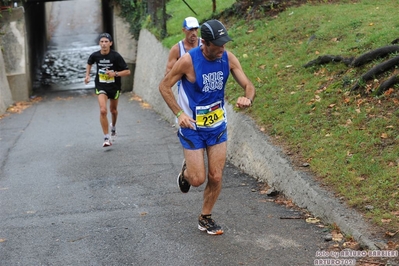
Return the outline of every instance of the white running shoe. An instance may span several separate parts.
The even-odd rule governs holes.
[[[103,147],[108,147],[112,145],[112,142],[107,138],[104,139]]]
[[[114,142],[116,138],[117,135],[116,130],[117,129],[111,129],[113,128],[112,123],[110,124],[111,130],[111,141]]]

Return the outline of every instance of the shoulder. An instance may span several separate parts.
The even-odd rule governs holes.
[[[197,55],[198,54],[202,54],[201,48],[202,47],[198,46],[192,49],[187,52],[188,53],[193,56]]]
[[[238,63],[239,65],[239,62],[236,56],[231,52],[227,50],[226,49],[226,53],[225,53],[228,59],[229,65],[230,63],[230,68],[234,68]]]
[[[177,44],[173,45],[171,49],[170,48],[170,53],[177,53],[179,50],[179,43],[175,43]]]
[[[193,63],[192,57],[189,52],[187,53],[185,53],[175,64],[179,70],[180,71],[183,73],[184,73],[192,67]]]
[[[97,51],[96,51],[90,54],[92,55],[89,56],[93,57],[98,56],[100,54],[100,50],[99,50]]]
[[[119,52],[116,51],[111,49],[109,54],[111,55],[118,56],[118,57],[121,56]]]

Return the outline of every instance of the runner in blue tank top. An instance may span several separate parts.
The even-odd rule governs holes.
[[[184,193],[188,192],[191,185],[197,187],[207,182],[204,192],[202,208],[198,223],[199,229],[213,235],[223,234],[222,228],[212,219],[211,214],[222,188],[222,176],[226,160],[227,146],[227,119],[224,104],[225,86],[230,73],[244,90],[244,96],[238,98],[235,105],[239,108],[246,108],[251,106],[255,96],[255,88],[243,71],[239,61],[235,55],[225,49],[225,44],[231,40],[224,25],[219,20],[209,20],[201,26],[202,45],[191,50],[178,60],[160,83],[159,90],[168,106],[177,117],[179,127],[178,136],[183,147],[184,157],[182,168],[177,180],[180,190]],[[182,81],[184,90],[178,94],[177,101],[171,88],[178,80]],[[206,172],[205,151],[208,159],[208,172]]]

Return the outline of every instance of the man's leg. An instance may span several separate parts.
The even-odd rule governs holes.
[[[204,191],[203,200],[202,215],[211,214],[214,206],[218,198],[222,188],[222,179],[223,171],[225,166],[227,150],[227,142],[225,142],[211,146],[207,147],[208,167],[208,181]]]
[[[184,149],[184,155],[186,163],[186,169],[183,174],[184,177],[192,186],[197,187],[201,185],[205,182],[206,178],[206,172],[204,158],[204,149],[200,149],[194,150]]]
[[[118,108],[118,99],[110,99],[110,110],[112,117],[112,126],[114,126],[115,128],[116,125],[118,113],[117,106]]]
[[[108,98],[107,95],[103,94],[99,94],[98,97],[98,101],[100,109],[100,122],[104,135],[106,135],[109,133],[108,128],[107,109],[107,102]]]

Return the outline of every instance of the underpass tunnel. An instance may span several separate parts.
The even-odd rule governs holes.
[[[82,51],[85,49],[98,49],[98,35],[102,32],[107,32],[114,36],[113,31],[113,6],[109,0],[56,0],[52,1],[42,0],[27,0],[20,3],[24,8],[25,14],[28,54],[29,70],[32,82],[33,94],[38,90],[52,90],[59,87],[56,81],[51,87],[37,79],[46,63],[46,55],[50,52],[72,49],[76,51]],[[79,64],[79,72],[81,72],[81,62],[72,61],[73,66],[67,66],[64,68],[77,68]],[[70,55],[72,59],[78,56]],[[79,75],[85,75],[83,70]],[[113,47],[117,44],[115,39]],[[80,84],[82,87],[83,78]],[[68,89],[67,85],[64,89]]]

